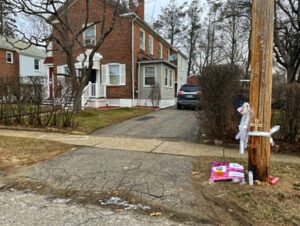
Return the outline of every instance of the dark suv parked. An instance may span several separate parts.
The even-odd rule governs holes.
[[[190,107],[194,109],[198,109],[201,108],[201,91],[199,86],[197,85],[183,85],[178,92],[177,101],[177,108],[180,109],[184,107]]]

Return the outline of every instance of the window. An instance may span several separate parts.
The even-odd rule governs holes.
[[[39,59],[34,59],[34,69],[37,71],[41,70],[40,69],[40,64],[38,63],[40,63]]]
[[[6,62],[9,63],[13,63],[13,53],[11,52],[6,52]]]
[[[68,66],[64,66],[64,75],[68,76],[69,74],[70,76],[70,71]]]
[[[85,46],[90,45],[95,45],[96,41],[96,27],[95,25],[90,27],[89,27],[83,32],[83,36],[84,44]]]
[[[159,59],[163,59],[163,47],[162,43],[159,43],[158,50],[158,55]]]
[[[109,65],[109,80],[111,85],[119,85],[120,83],[120,65]]]
[[[145,87],[154,85],[155,83],[155,67],[145,67],[144,80],[144,85]]]
[[[169,70],[169,87],[173,87],[173,71],[171,70]]]
[[[117,86],[126,85],[126,66],[125,64],[113,63],[112,64],[102,65],[102,71],[101,80],[102,84]]]
[[[170,58],[170,49],[168,49],[167,52],[167,59],[169,62]]]
[[[139,37],[139,41],[140,49],[145,50],[145,31],[142,29],[140,29]]]
[[[165,72],[165,81],[164,84],[165,82],[165,87],[168,87],[168,70],[166,67]]]
[[[153,38],[150,34],[149,37],[149,44],[148,49],[150,54],[153,55]]]

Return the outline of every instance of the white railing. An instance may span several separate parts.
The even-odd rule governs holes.
[[[96,90],[96,83],[90,83],[90,97],[95,98],[97,97]]]
[[[82,102],[82,108],[84,108],[88,101],[90,97],[90,87],[91,83],[89,83],[83,90],[82,95],[82,99],[81,104]]]
[[[82,93],[82,108],[84,108],[90,98],[106,98],[106,85],[94,83],[89,82],[87,86],[84,89]]]

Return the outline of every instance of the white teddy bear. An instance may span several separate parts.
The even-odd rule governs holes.
[[[243,154],[247,147],[248,139],[248,130],[250,123],[251,111],[249,103],[245,102],[241,107],[237,109],[240,114],[242,114],[242,116],[239,127],[239,132],[236,136],[236,139],[240,139],[240,153]]]

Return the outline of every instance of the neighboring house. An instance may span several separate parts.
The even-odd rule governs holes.
[[[184,73],[178,73],[178,67],[171,62],[173,54],[178,55],[177,59],[185,58],[183,54],[179,52],[151,28],[144,20],[144,0],[137,1],[133,4],[132,0],[130,0],[131,3],[127,13],[120,15],[117,19],[113,30],[95,55],[93,69],[90,82],[84,90],[83,95],[83,105],[91,107],[110,106],[130,107],[137,106],[152,106],[151,95],[153,92],[153,85],[156,84],[159,89],[159,97],[160,95],[159,107],[166,107],[175,105],[175,96],[176,90],[175,83],[179,81],[185,81],[181,77]],[[67,74],[67,67],[63,52],[54,52],[53,58],[54,68],[55,75]],[[86,30],[83,34],[82,40],[88,45],[93,45],[98,35],[96,31],[99,30],[97,25]],[[99,0],[91,0],[90,5],[93,5],[93,9],[90,13],[90,17],[94,20],[99,20],[101,11],[100,7]],[[82,7],[81,0],[73,0],[69,12],[78,12],[82,11]],[[78,26],[78,23],[83,25],[84,19],[78,14],[72,13],[69,17],[69,21],[74,21],[74,26]],[[76,67],[80,72],[83,56],[81,49],[75,49],[77,60]],[[54,49],[58,49],[57,43],[53,42]],[[115,6],[109,4],[110,9]],[[87,56],[90,50],[86,50]],[[184,66],[181,66],[183,71]],[[91,20],[90,23],[95,22]]]
[[[189,76],[188,76],[187,80],[187,84],[190,85],[199,85],[199,75],[193,74]]]
[[[9,42],[7,42],[6,38],[0,36],[0,63],[1,67],[0,72],[0,77],[10,77],[19,78],[21,84],[28,84],[30,81],[30,77],[36,77],[40,78],[44,86],[45,84],[45,79],[46,71],[43,63],[45,58],[45,53],[36,46],[31,46],[27,48],[27,44],[23,42],[17,42],[16,44],[14,39],[9,39]],[[9,43],[14,43],[14,46]]]
[[[177,98],[177,94],[181,87],[183,85],[187,83],[187,77],[188,63],[188,59],[186,55],[185,57],[185,54],[179,50],[178,49],[178,53],[175,55],[176,57],[174,64],[178,65],[177,66],[177,71],[175,81],[175,88],[176,86],[175,93],[176,91],[175,95]]]

